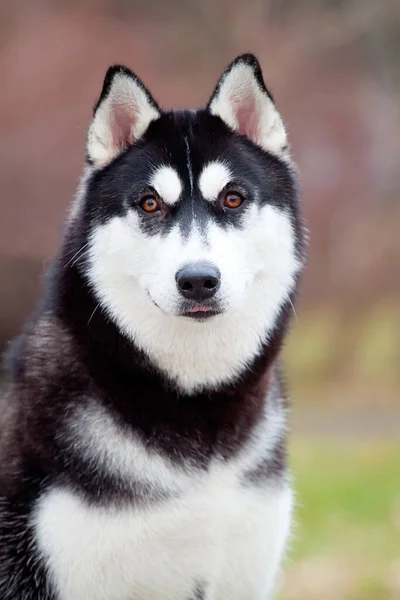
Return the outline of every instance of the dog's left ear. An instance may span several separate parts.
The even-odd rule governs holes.
[[[279,156],[284,156],[288,151],[287,135],[281,118],[274,104],[273,98],[266,88],[258,60],[251,53],[237,57],[225,71],[220,79],[207,107],[211,113],[221,118],[231,129],[248,138],[265,150]]]

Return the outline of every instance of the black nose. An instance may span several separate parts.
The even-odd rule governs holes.
[[[179,291],[185,298],[194,300],[200,302],[212,297],[218,289],[220,284],[220,271],[214,266],[208,263],[202,262],[191,263],[181,268],[176,274],[176,280]]]

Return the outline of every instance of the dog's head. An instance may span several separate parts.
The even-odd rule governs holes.
[[[89,131],[87,148],[88,170],[82,194],[73,211],[72,222],[85,222],[86,259],[81,266],[101,305],[122,330],[187,389],[225,379],[221,365],[234,348],[241,366],[248,362],[274,327],[284,304],[290,300],[301,264],[301,229],[298,222],[296,189],[285,130],[272,98],[265,86],[259,64],[252,55],[244,55],[235,60],[223,74],[205,110],[166,112],[161,110],[141,81],[128,68],[117,66],[108,70]],[[200,356],[192,349],[202,344],[211,361],[219,361],[219,374],[207,377],[201,375]],[[178,372],[184,360],[197,362],[190,380],[182,378]],[[229,378],[239,370],[233,361],[226,374]],[[164,354],[175,357],[169,363]]]

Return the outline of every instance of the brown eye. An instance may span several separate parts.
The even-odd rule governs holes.
[[[232,192],[226,194],[224,202],[224,206],[225,206],[230,209],[235,209],[240,207],[244,200],[242,196],[237,193],[232,193]]]
[[[140,205],[143,210],[148,213],[153,213],[160,209],[159,202],[154,196],[146,196],[140,203]]]

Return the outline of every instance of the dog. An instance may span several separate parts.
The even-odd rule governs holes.
[[[273,592],[290,529],[293,496],[285,456],[286,403],[280,368],[280,350],[289,324],[306,253],[296,174],[283,121],[267,88],[257,59],[248,53],[235,59],[222,75],[204,110],[163,111],[139,78],[125,66],[110,66],[89,128],[84,175],[65,224],[61,247],[47,274],[43,300],[8,353],[6,386],[1,400],[0,475],[0,598],[13,600],[267,600]]]

